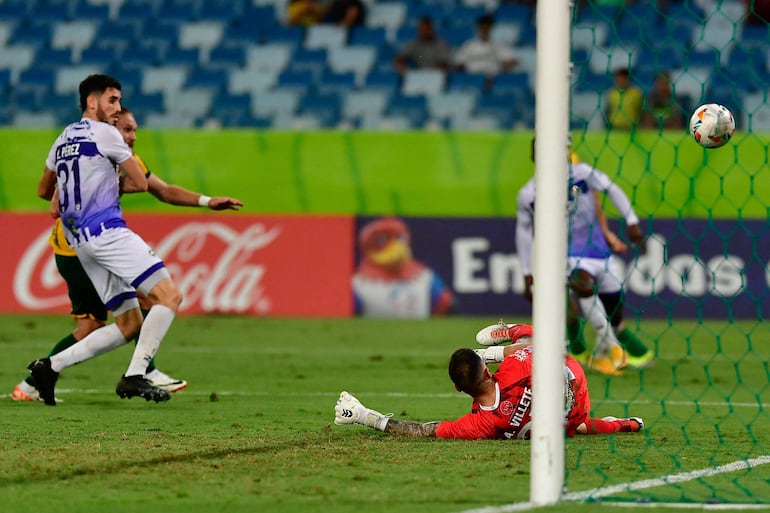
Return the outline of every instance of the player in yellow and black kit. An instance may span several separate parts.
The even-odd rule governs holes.
[[[73,345],[93,331],[105,325],[107,318],[107,311],[76,255],[75,250],[67,244],[62,223],[58,216],[58,199],[55,195],[51,204],[51,213],[57,218],[49,240],[54,252],[57,268],[66,283],[72,308],[71,315],[76,321],[76,329],[54,345],[48,356],[56,354]],[[173,205],[207,207],[213,210],[238,210],[243,204],[239,200],[228,197],[209,197],[174,185],[170,185],[150,172],[143,160],[136,153],[134,156],[145,173],[148,181],[148,191],[162,201]],[[158,370],[153,359],[149,365],[145,377],[155,386],[170,392],[176,392],[186,387],[187,382],[173,378]],[[127,108],[123,108],[116,118],[115,125],[132,151],[136,139],[137,124],[133,115]],[[31,375],[16,386],[12,394],[13,400],[28,401],[35,401],[40,398]],[[146,299],[139,298],[145,315],[149,306]]]

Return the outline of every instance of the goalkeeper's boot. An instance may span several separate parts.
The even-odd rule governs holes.
[[[170,393],[175,393],[187,387],[187,381],[174,378],[156,369],[154,369],[143,376],[154,386]]]
[[[130,398],[136,396],[142,397],[147,401],[152,400],[156,402],[168,401],[171,395],[166,391],[158,387],[152,385],[152,383],[139,374],[132,376],[123,376],[116,387],[116,392],[119,397],[124,398]]]
[[[508,342],[515,342],[524,337],[532,337],[532,326],[527,324],[506,324],[501,320],[496,324],[488,326],[479,331],[476,335],[476,340],[479,344],[488,346],[493,345],[499,345]]]
[[[354,396],[345,391],[342,391],[335,405],[335,424],[339,425],[354,424],[359,424],[383,431],[384,431],[391,415],[384,415],[376,411],[367,408]]]
[[[40,395],[37,389],[25,381],[22,381],[15,387],[13,391],[11,396],[13,400],[18,401],[36,401],[40,400]]]
[[[602,420],[614,422],[619,423],[620,429],[619,427],[618,432],[639,432],[644,430],[644,424],[643,419],[638,417],[622,418],[618,418],[610,416],[602,418]]]
[[[45,358],[36,360],[30,363],[27,368],[30,370],[32,377],[35,381],[40,397],[46,405],[52,406],[56,406],[56,400],[54,394],[55,384],[58,379],[59,373],[54,371],[51,366],[50,358]]]

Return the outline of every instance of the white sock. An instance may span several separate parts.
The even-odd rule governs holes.
[[[61,372],[61,370],[109,351],[125,344],[127,341],[115,323],[113,323],[97,329],[84,338],[63,351],[50,357],[52,369],[57,372]]]
[[[137,375],[144,376],[148,366],[158,349],[161,342],[171,325],[175,317],[175,311],[163,305],[154,305],[151,308],[142,325],[139,338],[129,366],[125,374],[127,376],[132,376]]]
[[[597,333],[597,340],[594,353],[601,356],[605,355],[612,347],[619,344],[616,336],[610,325],[604,306],[597,296],[594,295],[589,297],[579,297],[579,303],[582,311]]]

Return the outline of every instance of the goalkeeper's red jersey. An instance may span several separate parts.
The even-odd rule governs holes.
[[[531,429],[532,347],[517,350],[505,359],[494,374],[497,391],[497,399],[494,406],[485,407],[474,402],[470,413],[454,421],[445,421],[438,424],[436,438],[477,439],[529,439]],[[583,369],[575,359],[567,355],[564,366],[566,411],[565,426],[567,436],[574,436],[576,428],[586,420],[591,409],[586,379]]]

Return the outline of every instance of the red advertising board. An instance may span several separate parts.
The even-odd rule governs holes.
[[[126,216],[129,226],[146,240],[164,261],[184,296],[181,313],[219,313],[282,316],[349,316],[352,312],[351,276],[353,268],[353,218],[348,216],[261,216],[217,214],[131,214]],[[68,312],[69,303],[65,286],[56,269],[52,251],[47,241],[53,222],[46,214],[0,213],[0,225],[4,227],[6,243],[0,267],[0,278],[4,291],[0,296],[0,312]]]

